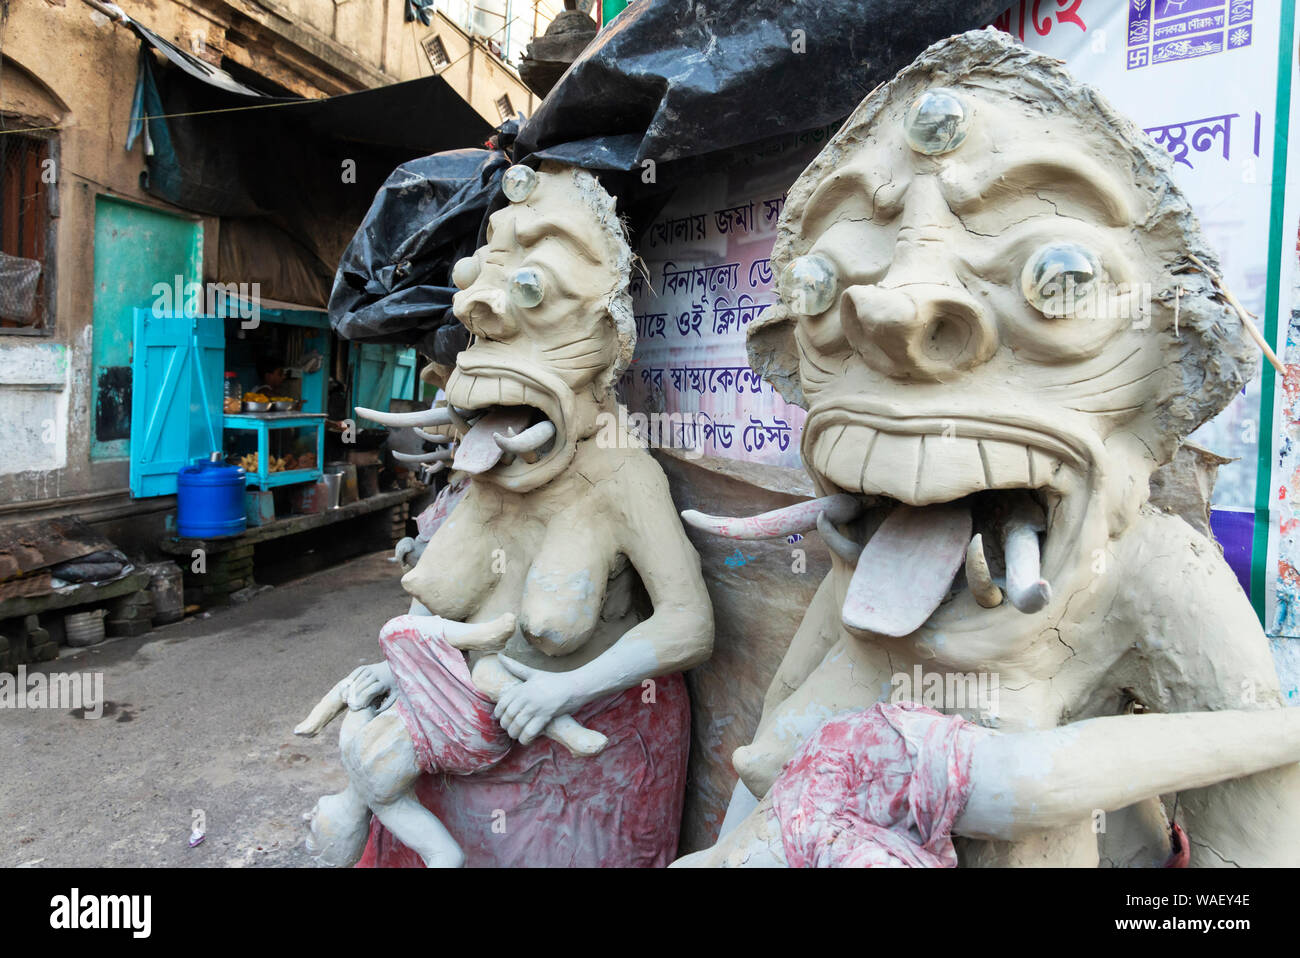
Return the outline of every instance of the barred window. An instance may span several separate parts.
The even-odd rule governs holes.
[[[496,104],[500,117],[502,121],[513,119],[515,118],[515,111],[508,95],[504,94],[496,100]]]
[[[423,45],[427,56],[435,72],[439,71],[449,66],[451,61],[444,43],[439,35],[433,35],[425,39]]]
[[[51,222],[50,210],[51,194],[56,179],[49,139],[26,134],[0,132],[0,329],[45,329],[49,319],[47,306],[48,264],[47,252]],[[19,123],[0,115],[0,130]]]

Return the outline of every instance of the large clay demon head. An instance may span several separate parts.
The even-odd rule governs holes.
[[[1090,88],[1073,81],[1059,64],[990,29],[941,41],[865,100],[789,191],[772,258],[782,302],[767,321],[749,328],[750,362],[789,400],[808,408],[801,453],[830,507],[821,528],[852,573],[841,616],[848,630],[868,636],[996,627],[1062,604],[1097,549],[1125,529],[1147,498],[1149,473],[1172,457],[1182,437],[1222,409],[1253,373],[1254,349],[1207,276],[1189,265],[1188,252],[1216,267],[1187,202],[1173,184],[1169,157]]]
[[[454,466],[514,491],[527,491],[554,479],[573,459],[578,441],[595,433],[597,414],[612,401],[612,385],[630,361],[636,343],[628,283],[632,255],[610,197],[590,172],[549,164],[536,171],[517,165],[504,174],[503,190],[510,203],[490,217],[485,246],[455,265],[453,281],[459,290],[452,303],[455,314],[473,335],[469,348],[461,352],[445,388],[463,437]]]

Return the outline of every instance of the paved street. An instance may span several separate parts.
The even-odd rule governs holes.
[[[39,668],[53,672],[103,671],[104,717],[89,721],[63,710],[10,709],[0,712],[0,866],[287,866],[313,864],[302,846],[306,830],[301,818],[319,795],[340,788],[344,778],[337,761],[337,722],[314,740],[295,737],[291,731],[329,687],[358,664],[377,659],[376,635],[383,622],[407,608],[397,569],[383,553],[370,555],[263,593],[246,604],[170,625],[138,638],[112,640],[92,649],[72,650]],[[206,815],[206,841],[191,850],[188,843],[194,809]]]

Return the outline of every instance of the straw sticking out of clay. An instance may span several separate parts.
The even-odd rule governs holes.
[[[1209,277],[1216,289],[1239,316],[1244,328],[1257,344],[1269,362],[1279,374],[1285,375],[1285,368],[1253,321],[1253,314],[1249,313],[1225,285],[1217,272],[1212,269],[1195,255],[1189,252],[1187,256],[1192,263]]]

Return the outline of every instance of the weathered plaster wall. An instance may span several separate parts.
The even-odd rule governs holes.
[[[519,79],[515,72],[490,53],[481,40],[472,40],[461,28],[440,12],[436,12],[430,27],[417,23],[402,25],[394,60],[397,70],[404,78],[429,75],[434,71],[422,44],[434,36],[441,39],[451,64],[438,71],[440,75],[467,100],[479,114],[495,125],[501,121],[495,101],[506,93],[515,109],[530,115],[540,101]]]
[[[6,411],[6,419],[0,430],[0,441],[6,453],[0,466],[6,473],[43,472],[63,469],[67,460],[67,437],[65,428],[69,392],[69,348],[61,343],[33,343],[15,346],[0,352],[0,404]]]
[[[131,32],[107,22],[96,23],[89,8],[76,0],[26,0],[9,6],[9,18],[1,40],[0,111],[19,118],[29,127],[55,127],[56,217],[51,267],[56,270],[54,308],[47,332],[37,337],[0,332],[0,443],[18,454],[0,459],[0,519],[39,514],[55,496],[70,501],[86,517],[130,511],[126,459],[91,460],[93,401],[92,372],[96,196],[107,195],[166,210],[139,187],[145,160],[139,142],[129,153],[124,147],[136,77],[139,43]],[[454,62],[446,76],[492,123],[497,121],[496,97],[507,91],[517,108],[532,109],[527,89],[480,46],[469,57],[470,40],[448,21],[438,20],[434,27],[404,23],[402,0],[354,0],[340,5],[324,0],[120,0],[124,11],[167,39],[215,64],[224,56],[301,95],[319,97],[427,75],[433,71],[418,41],[435,30],[442,35]],[[57,384],[31,364],[38,345],[64,364]],[[215,265],[217,220],[204,218],[206,273]],[[52,431],[42,425],[53,416],[57,424]]]
[[[0,465],[0,520],[40,500],[97,493],[125,495],[126,461],[91,464],[89,457],[93,281],[94,196],[101,191],[156,206],[139,190],[139,172],[144,168],[139,148],[129,155],[123,148],[133,89],[138,45],[134,37],[111,25],[95,26],[85,5],[53,6],[42,0],[12,6],[4,40],[4,69],[0,76],[0,110],[29,118],[35,126],[56,126],[54,165],[57,216],[51,266],[56,271],[54,308],[44,335],[37,337],[0,332],[0,369],[6,370],[6,383],[0,387],[0,443],[24,452]],[[63,371],[56,381],[34,370],[32,356],[58,356]],[[152,10],[167,30],[181,28],[182,18]],[[147,15],[150,9],[127,2],[129,12]],[[53,431],[42,425],[51,415],[57,419]],[[21,382],[43,375],[39,382]]]

